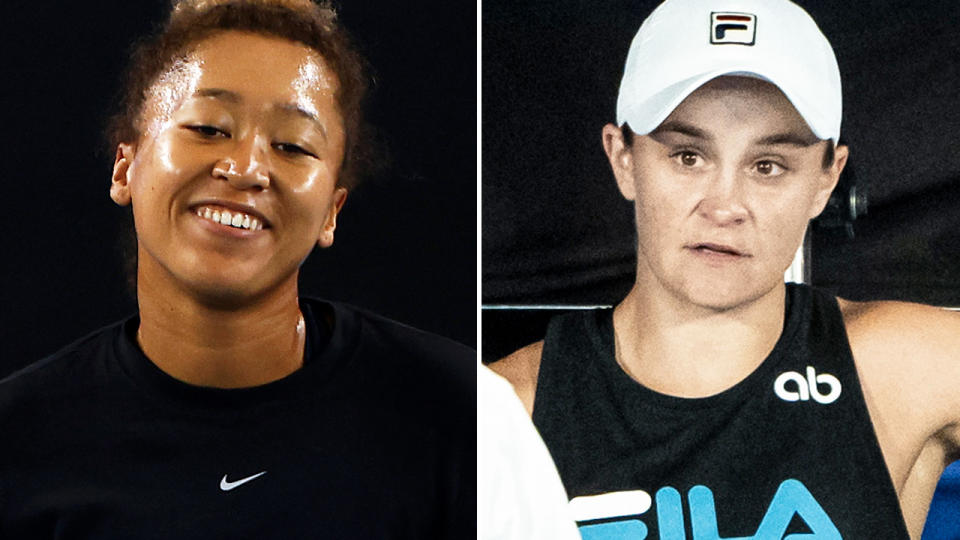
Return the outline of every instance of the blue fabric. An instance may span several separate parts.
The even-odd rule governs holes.
[[[928,515],[927,521],[922,536],[922,540],[960,540],[960,461],[956,461],[946,469],[938,484]]]

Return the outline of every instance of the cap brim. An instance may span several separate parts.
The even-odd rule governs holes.
[[[633,132],[639,135],[646,135],[654,130],[693,92],[711,80],[723,76],[748,76],[769,82],[778,88],[791,103],[818,139],[833,139],[835,143],[838,134],[829,133],[815,121],[810,121],[815,117],[812,108],[792,94],[774,77],[765,76],[749,69],[729,67],[703,73],[675,83],[646,99],[642,106],[646,109],[645,114],[636,114],[637,111],[625,111],[619,121],[620,125],[628,124]]]

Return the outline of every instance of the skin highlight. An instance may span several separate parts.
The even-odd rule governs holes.
[[[297,276],[299,267],[315,245],[328,248],[333,242],[337,214],[345,201],[347,189],[336,186],[344,155],[345,133],[336,98],[336,77],[313,50],[295,42],[244,32],[219,32],[197,44],[182,70],[192,76],[160,78],[142,113],[148,127],[137,142],[119,144],[110,195],[120,205],[132,205],[138,241],[137,294],[142,318],[138,338],[146,355],[169,375],[195,385],[229,388],[260,385],[286,376],[302,366],[304,339],[297,297]],[[234,228],[197,215],[207,208],[252,217],[263,223],[262,230]]]

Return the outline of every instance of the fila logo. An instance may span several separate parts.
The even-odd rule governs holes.
[[[650,536],[646,523],[657,522],[659,540],[684,540],[688,538],[688,526],[693,540],[773,540],[796,538],[815,538],[819,540],[841,540],[841,535],[829,516],[803,483],[795,479],[787,479],[780,484],[753,535],[721,538],[719,533],[717,508],[712,490],[705,485],[695,485],[687,491],[686,506],[679,490],[669,486],[661,487],[655,494],[655,512],[651,515],[643,516],[651,507],[652,497],[642,490],[618,492],[575,498],[570,501],[570,514],[577,522],[583,540],[645,540]],[[809,530],[809,534],[787,534],[791,524],[799,518]],[[723,507],[721,515],[731,513],[731,509]],[[742,534],[750,531],[737,531]]]
[[[738,44],[751,46],[755,44],[756,32],[756,16],[748,13],[722,12],[711,12],[711,25],[710,44]]]
[[[830,404],[837,400],[843,390],[840,381],[833,375],[826,373],[817,375],[813,366],[806,366],[806,378],[799,373],[792,371],[783,373],[776,378],[774,385],[775,392],[778,397],[788,402],[807,401],[812,398],[817,402],[823,404]],[[820,385],[826,385],[829,389],[826,394],[820,393]]]

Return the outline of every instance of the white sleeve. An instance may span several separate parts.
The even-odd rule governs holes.
[[[548,451],[509,382],[482,365],[478,369],[478,540],[581,540],[576,526],[568,514],[566,493]]]

